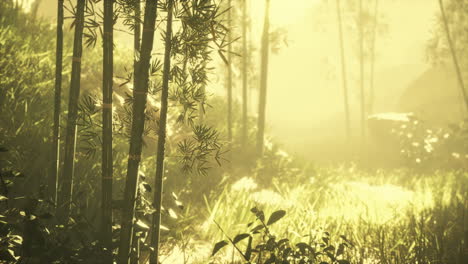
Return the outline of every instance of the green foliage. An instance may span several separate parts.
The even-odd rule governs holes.
[[[23,13],[21,9],[15,8],[12,1],[1,1],[0,6],[0,69],[0,122],[0,145],[4,146],[10,150],[3,161],[2,169],[20,171],[28,177],[33,186],[39,187],[39,176],[45,170],[43,165],[47,163],[48,153],[44,151],[49,141],[49,137],[51,120],[53,91],[53,79],[49,78],[53,75],[54,66],[53,54],[50,49],[54,42],[54,33],[46,24],[39,20],[35,20]],[[39,31],[42,34],[34,34]]]
[[[268,264],[276,263],[280,264],[297,263],[329,263],[346,264],[350,262],[342,257],[345,252],[345,248],[351,247],[352,245],[345,236],[341,236],[343,242],[339,243],[337,248],[330,243],[330,234],[326,232],[321,233],[321,238],[315,237],[316,238],[309,237],[308,243],[302,242],[291,245],[289,238],[281,238],[274,235],[270,230],[270,226],[280,220],[286,215],[286,211],[282,210],[275,211],[269,216],[268,221],[265,221],[265,213],[255,207],[250,210],[256,216],[256,220],[247,224],[248,232],[238,234],[232,239],[228,237],[228,240],[247,263],[263,263]],[[228,245],[227,241],[223,240],[215,244],[212,254],[213,256],[224,247]],[[245,251],[242,251],[238,243],[248,238],[248,242]]]

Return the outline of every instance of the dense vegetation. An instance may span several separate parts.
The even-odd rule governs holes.
[[[364,13],[362,0],[342,3],[347,12],[357,12],[358,58],[361,70],[359,93],[360,113],[358,139],[351,137],[347,75],[344,53],[343,21],[348,15],[336,0],[342,67],[343,110],[347,140],[342,149],[336,151],[342,161],[324,164],[290,154],[269,135],[266,115],[269,55],[282,49],[282,29],[270,29],[270,0],[266,0],[260,44],[253,41],[247,1],[182,0],[94,0],[58,1],[57,24],[41,19],[33,8],[27,13],[15,0],[0,1],[0,263],[340,263],[467,263],[468,256],[468,119],[442,125],[409,113],[377,114],[372,109],[372,90],[363,89],[365,63],[373,64],[377,22],[377,5]],[[452,0],[445,6],[440,2],[443,14],[429,46],[432,62],[454,64],[462,102],[466,100],[464,79],[468,58],[465,47],[468,3]],[[226,96],[207,92],[214,74],[225,75]],[[115,45],[117,32],[124,32],[134,45],[130,48]],[[258,101],[258,109],[248,109],[250,100]],[[453,42],[450,32],[463,36]],[[237,97],[233,88],[237,82],[240,91]],[[259,64],[252,57],[260,57]]]

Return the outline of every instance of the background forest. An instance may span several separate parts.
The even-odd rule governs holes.
[[[1,0],[0,5],[0,263],[153,263],[301,263],[360,264],[437,263],[460,264],[468,262],[468,97],[465,83],[468,77],[468,1],[458,0],[143,0]]]

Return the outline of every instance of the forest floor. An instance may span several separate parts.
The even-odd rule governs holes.
[[[304,177],[303,182],[279,181],[266,188],[261,188],[252,178],[246,177],[225,188],[219,197],[206,200],[205,220],[195,230],[196,237],[188,235],[186,239],[176,242],[166,254],[164,263],[223,263],[237,263],[239,257],[232,247],[226,247],[214,258],[210,257],[214,244],[218,241],[246,232],[248,223],[256,219],[249,209],[255,206],[264,210],[266,215],[281,208],[287,212],[286,216],[272,227],[272,231],[281,238],[286,237],[292,242],[308,241],[319,232],[328,231],[331,235],[331,240],[337,243],[341,235],[345,236],[355,247],[348,252],[348,257],[358,263],[409,263],[420,258],[433,258],[434,254],[446,254],[452,250],[461,250],[458,239],[462,237],[468,226],[466,197],[468,177],[468,172],[438,172],[416,175],[406,171],[390,171],[360,172],[354,168],[321,169],[315,176]],[[215,223],[221,227],[223,232]]]

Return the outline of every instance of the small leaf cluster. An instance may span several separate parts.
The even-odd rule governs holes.
[[[247,224],[248,232],[238,234],[232,239],[226,235],[222,228],[218,225],[221,230],[228,238],[228,240],[223,240],[215,244],[212,254],[212,256],[218,253],[221,249],[230,244],[232,245],[246,263],[271,264],[311,264],[315,263],[326,264],[349,264],[350,262],[344,258],[346,248],[352,247],[352,245],[345,236],[341,236],[342,242],[338,244],[337,248],[330,243],[330,234],[324,231],[320,242],[311,240],[309,243],[302,242],[292,245],[288,238],[281,238],[274,235],[270,229],[272,225],[281,219],[286,215],[286,211],[280,210],[273,212],[266,222],[265,213],[256,207],[250,210],[256,217],[256,221]],[[240,242],[247,239],[246,249],[242,251]]]

